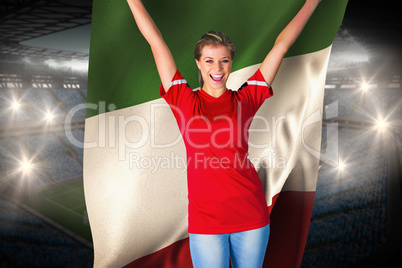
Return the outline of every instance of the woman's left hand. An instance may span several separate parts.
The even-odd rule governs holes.
[[[260,70],[265,80],[269,86],[272,84],[281,63],[283,58],[288,50],[298,37],[312,14],[317,6],[321,0],[307,0],[303,6],[296,15],[290,22],[282,31],[277,38],[273,47],[268,54],[260,66]]]

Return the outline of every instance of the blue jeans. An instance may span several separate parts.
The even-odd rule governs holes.
[[[194,268],[228,268],[230,259],[233,268],[253,268],[262,267],[270,232],[270,225],[269,225],[256,229],[240,232],[213,235],[197,234],[189,233],[190,251]]]

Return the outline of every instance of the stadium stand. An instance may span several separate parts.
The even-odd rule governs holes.
[[[1,257],[0,267],[92,267],[93,257],[91,250],[86,247],[81,245],[65,234],[50,226],[10,201],[0,197],[0,221],[1,225],[0,232],[0,255],[5,257]]]
[[[51,93],[46,89],[20,89],[17,91],[21,92],[22,99],[21,101],[25,103],[29,107],[29,111],[32,116],[37,120],[42,119],[47,112],[51,112],[62,117],[64,114],[62,110],[58,106]]]
[[[395,267],[389,265],[400,264],[401,234],[400,230],[401,218],[401,197],[400,160],[395,141],[380,139],[371,133],[367,134],[367,129],[354,129],[340,128],[339,133],[339,159],[346,159],[342,170],[339,166],[334,167],[324,163],[320,166],[310,227],[302,267]]]
[[[14,111],[13,106],[14,101],[19,100],[16,93],[15,94],[15,90],[6,88],[0,91],[0,107],[3,107],[0,113],[0,123],[10,122],[26,122],[31,120],[35,118],[28,111],[24,110],[18,113]],[[21,103],[19,103],[19,105],[24,105]]]
[[[84,143],[84,132],[83,130],[80,130],[76,131],[72,131],[72,135],[75,140],[74,142]],[[77,156],[80,163],[83,163],[83,148],[78,146],[72,146],[72,147],[76,153]],[[71,144],[71,141],[68,139],[66,134],[64,133],[59,133],[58,136],[59,137],[62,139],[65,144]]]
[[[47,135],[31,137],[24,139],[31,150],[37,152],[42,162],[46,163],[47,169],[52,177],[55,181],[59,181],[65,179],[82,175],[82,162],[81,165],[67,155],[72,151],[66,151],[66,150],[57,138],[51,135],[47,134]]]
[[[68,111],[69,111],[77,105],[82,104],[85,99],[86,99],[83,93],[82,93],[78,90],[55,89],[54,92],[57,97],[58,98],[62,101],[63,101]],[[73,115],[76,117],[85,117],[85,111],[86,110],[82,109],[77,111],[78,112]]]
[[[78,144],[84,142],[85,111],[81,108],[74,116],[71,124],[66,126],[64,120],[68,112],[77,105],[84,104],[87,96],[87,72],[81,73],[69,70],[52,68],[44,64],[44,60],[88,60],[88,54],[75,52],[25,46],[18,42],[46,34],[38,26],[34,31],[22,30],[16,33],[18,28],[29,29],[32,22],[28,19],[19,2],[13,6],[13,1],[7,1],[13,20],[3,20],[4,27],[0,27],[0,245],[0,267],[93,267],[93,250],[83,191],[83,148]],[[335,166],[321,161],[316,188],[315,199],[302,267],[395,267],[402,267],[402,203],[401,198],[402,124],[400,117],[402,113],[402,97],[400,70],[391,74],[377,76],[364,84],[360,73],[367,69],[362,62],[344,64],[339,60],[332,63],[336,70],[328,72],[324,95],[322,143],[322,153],[333,142],[338,141],[339,165]],[[91,1],[70,1],[67,7],[75,6],[74,14],[66,14],[64,2],[56,0],[54,10],[61,8],[60,17],[52,13],[52,18],[59,21],[52,23],[44,23],[47,33],[55,32],[55,23],[62,30],[89,23],[91,15]],[[341,46],[355,42],[349,33],[341,29],[335,41],[331,57],[344,53]],[[31,11],[37,12],[38,20],[50,12],[44,5],[31,2]],[[74,142],[65,130],[71,130]]]
[[[86,89],[82,89],[81,91],[83,94],[86,100],[87,94],[87,90]]]
[[[380,147],[372,149],[370,145],[371,141],[354,142],[355,137],[361,137],[361,131],[342,129],[338,135],[341,141],[340,146],[348,148],[348,166],[342,171],[330,166],[321,167],[319,173],[314,206],[304,260],[305,267],[349,267],[356,264],[363,259],[371,254],[385,242],[386,200],[386,189],[387,169],[386,153]]]

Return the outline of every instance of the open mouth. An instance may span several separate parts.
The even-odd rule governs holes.
[[[210,76],[213,81],[216,82],[220,82],[222,81],[224,76],[223,74],[217,75],[211,74]]]

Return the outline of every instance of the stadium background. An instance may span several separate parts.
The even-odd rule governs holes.
[[[18,1],[3,1],[0,9],[0,267],[92,267],[93,251],[83,192],[82,173],[83,149],[75,145],[67,134],[71,133],[75,140],[82,143],[84,138],[86,89],[87,83],[91,13],[91,1],[39,1],[22,0]],[[302,267],[399,267],[402,263],[401,229],[402,223],[401,202],[402,104],[400,39],[401,35],[396,4],[349,1],[344,21],[333,43],[325,89],[322,146],[322,153],[326,152],[327,145],[338,141],[339,164],[333,167],[321,161],[313,211]],[[64,121],[75,106],[77,109],[69,122]]]

